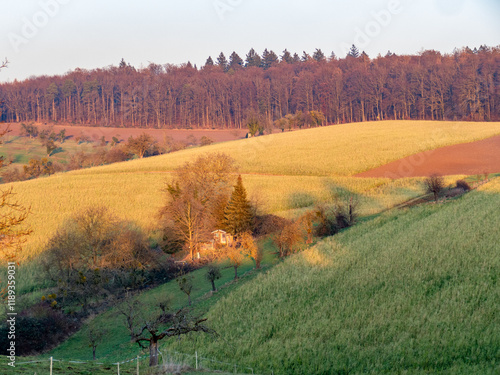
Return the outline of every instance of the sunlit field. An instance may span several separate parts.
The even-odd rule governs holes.
[[[370,215],[384,210],[422,193],[421,179],[405,179],[393,181],[386,179],[363,179],[344,177],[422,150],[454,143],[470,141],[500,133],[500,123],[471,123],[388,121],[382,122],[333,126],[273,135],[224,143],[205,147],[186,150],[170,154],[60,174],[45,178],[12,184],[18,201],[31,208],[32,214],[27,222],[34,231],[18,259],[26,259],[39,253],[47,240],[65,219],[88,206],[105,205],[122,218],[135,222],[147,231],[157,225],[157,213],[165,198],[161,192],[172,170],[199,155],[209,152],[226,152],[235,158],[244,176],[244,181],[250,196],[258,202],[262,212],[293,216],[294,211],[352,196],[358,198],[361,215]]]
[[[164,202],[165,194],[161,192],[172,175],[168,173],[143,173],[83,174],[78,171],[14,184],[15,192],[15,199],[30,207],[32,212],[27,223],[34,230],[18,259],[27,259],[41,252],[46,241],[66,219],[88,207],[97,205],[109,207],[118,217],[134,222],[148,232],[158,226],[158,212]],[[288,176],[274,176],[244,175],[244,182],[250,198],[254,200],[262,213],[273,213],[283,216],[294,217],[294,211],[323,204],[330,204],[353,197],[357,198],[361,215],[371,215],[399,204],[424,192],[421,179],[413,178],[399,180],[379,179],[364,179],[340,177]],[[450,178],[450,183],[456,179]]]
[[[419,152],[449,145],[474,141],[500,134],[500,122],[483,123],[415,121],[381,121],[363,123],[347,124],[290,132],[234,141],[193,149],[185,150],[149,160],[139,160],[107,166],[90,171],[87,173],[113,173],[137,171],[167,171],[172,170],[198,155],[207,152],[224,152],[230,154],[239,164],[242,172],[285,175],[326,176],[349,176]]]

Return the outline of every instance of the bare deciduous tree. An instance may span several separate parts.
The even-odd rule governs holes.
[[[246,232],[241,234],[239,238],[241,246],[243,249],[244,253],[248,254],[255,262],[256,269],[259,269],[263,258],[263,249],[257,245],[253,237],[250,232]]]
[[[219,267],[213,264],[212,264],[207,268],[207,272],[205,276],[207,280],[211,283],[213,293],[214,292],[218,291],[215,285],[215,280],[217,280],[221,278],[221,273]]]
[[[165,191],[167,195],[167,202],[160,212],[165,221],[165,226],[170,228],[186,246],[193,260],[198,243],[208,238],[215,225],[221,202],[227,201],[231,188],[231,183],[235,169],[234,160],[227,155],[220,154],[209,154],[198,157],[193,163],[187,163],[180,168],[176,170],[175,180],[167,184]]]
[[[188,299],[188,306],[191,306],[191,293],[193,289],[194,285],[193,282],[193,278],[191,275],[187,274],[182,274],[177,278],[177,282],[179,287],[181,291],[187,295]]]
[[[139,158],[143,158],[149,150],[151,150],[153,146],[155,146],[157,142],[152,136],[146,133],[143,133],[136,138],[130,137],[127,142],[126,147],[131,153],[136,154]]]
[[[435,196],[434,197],[436,203],[438,200],[439,194],[444,188],[444,180],[442,176],[437,175],[433,175],[429,177],[424,181],[427,193],[431,193]]]
[[[225,256],[230,262],[233,267],[235,272],[234,279],[237,280],[238,278],[238,274],[237,272],[239,267],[243,263],[245,256],[245,255],[242,250],[237,244],[233,242],[232,244],[225,247],[223,251]]]
[[[284,227],[279,233],[274,236],[273,240],[278,250],[278,257],[283,258],[291,254],[297,250],[302,244],[304,239],[302,234],[302,230],[301,226],[299,222],[292,222]]]
[[[99,329],[96,327],[92,325],[89,326],[88,335],[88,339],[89,345],[92,349],[93,356],[93,360],[96,360],[96,350],[98,346],[102,343],[104,337],[107,335],[108,331],[105,329]]]
[[[215,334],[215,331],[206,326],[204,322],[208,319],[192,316],[189,311],[185,309],[181,309],[174,313],[167,311],[165,303],[158,306],[160,311],[146,318],[141,319],[141,323],[135,325],[131,331],[131,337],[133,337],[133,341],[137,343],[143,348],[149,347],[150,357],[149,366],[158,366],[158,342],[165,338],[184,335],[193,332],[202,332]]]

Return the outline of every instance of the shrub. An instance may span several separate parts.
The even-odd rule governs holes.
[[[2,177],[2,182],[5,183],[9,183],[19,181],[23,181],[27,178],[22,169],[18,167],[10,167],[3,172]]]
[[[47,351],[61,343],[67,336],[78,328],[77,324],[67,316],[60,311],[53,309],[47,302],[40,302],[20,312],[16,319],[16,355],[22,355],[39,354]],[[3,353],[6,353],[9,346],[8,333],[8,326],[4,324],[0,328],[0,347]]]
[[[211,144],[215,142],[210,138],[206,136],[202,136],[200,140],[200,145],[202,146],[206,146]]]
[[[282,230],[286,225],[290,224],[290,220],[275,215],[269,214],[264,215],[260,215],[255,217],[255,221],[253,234],[256,236],[264,236],[275,233]]]
[[[457,180],[456,183],[456,188],[461,189],[464,191],[470,191],[471,189],[470,185],[464,180]]]

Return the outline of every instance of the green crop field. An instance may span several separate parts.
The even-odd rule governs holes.
[[[30,159],[47,157],[47,153],[46,148],[41,145],[41,141],[38,139],[30,139],[27,137],[5,135],[3,143],[0,147],[0,155],[12,161],[13,166],[21,166],[28,163]],[[63,143],[57,142],[58,147],[51,153],[50,160],[59,162],[65,165],[69,160],[71,154],[81,151],[86,152],[94,152],[96,147],[95,144],[86,142],[80,143],[73,140],[67,140]]]
[[[181,350],[195,347],[205,355],[221,358],[230,356],[233,360],[264,371],[272,367],[275,374],[385,373],[404,374],[442,373],[447,374],[494,374],[500,372],[500,289],[497,284],[500,271],[500,247],[498,237],[500,194],[500,179],[457,200],[437,205],[431,204],[402,211],[388,213],[322,242],[313,248],[290,258],[265,275],[261,275],[218,302],[206,316],[220,335],[220,340],[214,341],[199,336],[194,343],[171,345]]]

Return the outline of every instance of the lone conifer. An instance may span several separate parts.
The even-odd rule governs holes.
[[[239,176],[230,199],[224,211],[224,227],[231,235],[237,235],[246,231],[250,230],[252,222],[253,215],[249,201],[247,200],[246,191],[243,185],[241,176]]]

